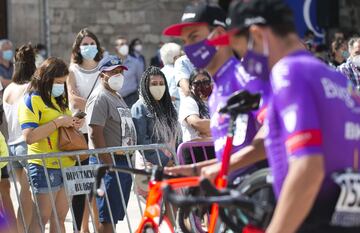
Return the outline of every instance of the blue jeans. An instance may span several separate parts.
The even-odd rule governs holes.
[[[62,188],[63,184],[63,179],[61,169],[55,169],[47,168],[48,176],[50,183],[50,187],[48,186],[44,167],[40,165],[31,163],[27,164],[28,170],[29,182],[33,187],[33,192],[36,194],[53,192],[57,192],[58,191]]]
[[[125,202],[125,206],[127,206],[129,200],[132,183],[132,178],[130,174],[123,173],[117,172],[110,172],[106,173],[103,179],[106,192],[111,208],[112,217],[115,225],[119,221],[123,220],[126,211],[123,207],[121,192],[122,192]],[[102,197],[96,197],[96,203],[98,208],[99,214],[99,221],[102,223],[112,223],[111,221],[110,212],[107,205],[106,194]],[[127,160],[125,156],[115,156],[115,161],[117,166],[124,166],[129,167]],[[97,158],[93,156],[89,159],[89,164],[97,164]],[[118,182],[116,174],[118,175],[120,180],[121,190],[119,189]]]

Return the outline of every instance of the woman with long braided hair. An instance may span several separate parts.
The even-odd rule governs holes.
[[[180,126],[179,126],[177,113],[172,102],[165,76],[158,67],[151,66],[145,70],[142,76],[139,89],[140,97],[138,101],[133,106],[131,110],[134,123],[136,128],[138,143],[139,145],[143,145],[157,143],[166,143],[171,149],[175,149],[175,145],[181,134]],[[161,150],[159,153],[159,159],[156,151],[144,151],[144,154],[147,161],[153,164],[164,166],[168,164],[171,159],[171,153],[167,150]]]

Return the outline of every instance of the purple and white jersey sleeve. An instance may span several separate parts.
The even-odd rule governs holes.
[[[296,157],[321,153],[322,138],[320,122],[319,121],[319,109],[317,106],[316,97],[314,96],[313,89],[305,79],[298,83],[299,78],[295,78],[294,76],[301,76],[301,68],[292,66],[285,63],[280,63],[273,68],[271,83],[273,88],[273,107],[277,113],[279,121],[279,128],[281,137],[284,138],[287,155]]]

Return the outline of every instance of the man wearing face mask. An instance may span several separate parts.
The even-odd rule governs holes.
[[[220,164],[216,161],[221,160],[227,133],[227,129],[229,122],[229,116],[220,114],[216,111],[226,104],[227,98],[236,91],[246,89],[252,92],[261,92],[264,98],[262,102],[261,111],[256,112],[238,117],[236,121],[237,127],[234,138],[233,147],[233,152],[238,151],[245,146],[249,145],[257,132],[258,127],[255,119],[263,115],[269,94],[269,85],[265,81],[268,77],[268,70],[263,66],[255,70],[250,70],[251,74],[245,72],[243,67],[235,57],[230,47],[226,46],[217,48],[209,44],[209,39],[222,34],[226,34],[225,25],[225,14],[221,8],[217,6],[206,4],[201,4],[190,6],[186,8],[182,18],[182,23],[173,25],[165,29],[163,33],[169,36],[176,36],[181,38],[185,42],[184,50],[191,63],[198,68],[205,68],[211,73],[214,80],[214,88],[212,94],[209,99],[209,105],[211,120],[210,126],[214,142],[216,155],[217,159],[198,163],[192,167],[188,166],[184,166],[168,169],[169,172],[189,175],[194,171],[200,172],[201,168],[213,165],[217,174]],[[236,171],[238,173],[243,174],[257,169],[257,165]],[[254,161],[262,160],[265,157],[261,154],[260,159],[251,154],[255,158]],[[264,164],[258,164],[261,168]]]
[[[6,88],[5,87],[10,84],[13,72],[13,62],[12,64],[14,52],[13,51],[13,45],[11,41],[6,39],[2,39],[4,40],[0,40],[0,75],[2,87]]]
[[[216,44],[224,43],[225,39],[230,42],[233,48],[240,51],[246,47],[246,38],[250,38],[253,42],[252,50],[253,56],[244,57],[244,63],[255,63],[265,61],[271,71],[270,80],[273,93],[268,108],[264,125],[266,152],[274,179],[273,187],[278,202],[271,222],[266,231],[270,233],[315,232],[319,233],[338,232],[360,232],[359,216],[360,210],[358,206],[351,206],[354,200],[358,201],[358,184],[353,180],[358,180],[359,152],[360,139],[357,135],[360,124],[360,97],[352,85],[348,85],[346,78],[339,73],[328,67],[305,50],[297,35],[291,10],[282,0],[242,0],[234,2],[230,8],[231,29],[228,37],[224,37],[217,40]]]
[[[116,55],[122,60],[124,65],[128,68],[123,75],[126,77],[124,81],[123,87],[117,91],[124,99],[124,100],[130,109],[134,103],[138,100],[139,96],[138,89],[142,73],[144,69],[142,63],[137,59],[129,55],[129,47],[127,39],[123,36],[119,36],[115,42],[116,46]]]
[[[119,58],[115,56],[108,56],[99,61],[99,67],[101,84],[90,96],[86,106],[86,111],[88,115],[86,119],[89,127],[89,148],[101,148],[119,146],[129,146],[136,145],[136,131],[132,119],[130,110],[122,98],[117,92],[122,87],[125,78],[122,73],[128,68],[123,66]],[[107,173],[104,179],[107,195],[111,204],[111,209],[112,219],[108,209],[105,197],[97,197],[96,201],[99,212],[99,216],[100,226],[98,230],[101,233],[113,232],[112,221],[116,224],[124,218],[125,211],[122,207],[120,190],[117,184],[116,173]],[[129,198],[132,181],[130,174],[118,173],[121,182],[121,186],[124,199],[127,205]],[[114,157],[116,165],[121,166],[129,166],[125,155],[115,154]],[[107,164],[113,164],[113,160],[109,154],[103,154],[99,156],[100,163]],[[91,157],[89,164],[95,164],[99,162],[96,157]]]
[[[350,56],[345,63],[344,63],[338,67],[338,70],[344,74],[360,92],[360,37],[354,37],[356,38],[351,38],[348,43],[348,45]]]
[[[145,71],[146,66],[146,62],[145,58],[142,53],[143,51],[143,45],[142,41],[138,38],[134,38],[130,43],[129,48],[129,52],[130,56],[134,57],[135,58],[140,62],[142,66],[142,70]]]

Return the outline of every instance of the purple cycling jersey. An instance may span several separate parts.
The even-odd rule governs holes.
[[[356,157],[360,148],[360,98],[344,76],[336,71],[328,67],[309,53],[305,51],[297,51],[280,60],[273,68],[270,79],[273,93],[267,111],[265,122],[265,127],[267,134],[265,142],[268,158],[274,179],[274,191],[278,198],[288,171],[289,160],[306,156],[322,156],[324,160],[324,167],[326,175],[317,199],[321,204],[330,201],[335,202],[339,192],[337,186],[332,180],[332,173],[344,170],[346,168],[358,167],[359,163]]]
[[[230,117],[226,114],[219,114],[218,111],[221,107],[225,106],[230,95],[237,91],[246,89],[254,94],[260,92],[264,96],[268,96],[270,85],[268,81],[259,78],[251,77],[247,74],[246,74],[239,61],[234,57],[232,57],[221,67],[213,77],[215,82],[214,88],[212,94],[209,99],[209,107],[211,118],[211,130],[214,141],[216,157],[221,161],[229,124]],[[238,117],[236,121],[236,128],[234,136],[233,149],[232,153],[237,151],[251,142],[257,131],[258,127],[255,118],[257,117],[252,112]],[[262,106],[266,106],[268,97],[262,100]],[[258,110],[255,114],[261,113]]]

